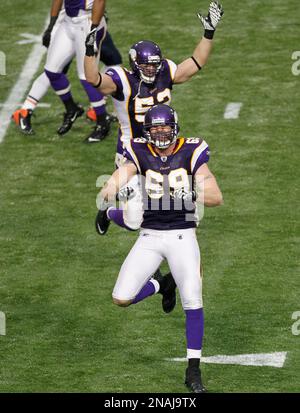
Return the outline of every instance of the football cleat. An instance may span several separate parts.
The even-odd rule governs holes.
[[[206,389],[203,385],[201,379],[201,372],[199,368],[191,367],[193,368],[189,367],[186,369],[185,384],[193,393],[206,393],[207,391]]]
[[[89,107],[86,113],[86,118],[91,121],[94,122],[98,121],[97,120],[97,116],[95,111],[93,107]]]
[[[97,124],[92,132],[84,141],[86,143],[97,143],[102,141],[108,135],[110,128],[110,120],[109,115],[107,115],[104,121],[100,123]]]
[[[110,221],[107,215],[108,208],[104,209],[106,210],[99,210],[95,221],[96,230],[99,235],[104,235],[107,231],[110,224]]]
[[[97,116],[95,111],[93,107],[89,107],[86,113],[86,118],[91,121],[94,122],[98,121],[97,120]],[[115,115],[111,114],[108,114],[109,120],[111,122],[117,122],[118,120],[118,119]]]
[[[78,117],[82,116],[82,115],[84,112],[84,110],[82,106],[80,105],[78,105],[74,111],[72,111],[64,113],[64,117],[62,125],[58,128],[57,132],[59,135],[63,135],[67,133],[72,127],[73,124]]]
[[[32,110],[24,109],[18,109],[20,110],[16,110],[12,115],[13,120],[19,128],[21,132],[27,135],[31,135],[35,133],[34,132],[31,125],[31,117],[33,113],[33,111]]]
[[[160,288],[159,293],[162,294],[162,307],[164,312],[166,313],[170,313],[174,308],[176,304],[176,284],[173,277],[171,273],[166,274],[168,275],[162,276],[162,275],[159,269],[158,269],[154,275],[153,278],[159,282]]]

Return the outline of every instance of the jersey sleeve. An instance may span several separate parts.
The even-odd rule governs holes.
[[[174,81],[174,79],[177,68],[177,66],[172,60],[168,59],[166,59],[167,64],[169,68],[171,80],[172,80],[172,84]]]
[[[139,164],[138,158],[130,141],[125,146],[123,153],[124,158],[132,162],[133,162],[137,169],[139,174],[141,173],[140,162]]]
[[[115,91],[112,95],[115,99],[120,100],[124,100],[123,85],[122,78],[121,74],[118,69],[123,70],[120,68],[108,68],[105,73],[107,75],[111,77],[117,88],[116,93]]]
[[[208,162],[210,157],[210,153],[208,144],[203,140],[194,150],[192,155],[191,162],[191,171],[193,175],[194,175],[201,165]]]

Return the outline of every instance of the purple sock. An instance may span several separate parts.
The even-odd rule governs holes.
[[[128,230],[132,230],[132,229],[125,225],[123,215],[123,211],[122,209],[114,208],[110,208],[107,213],[108,218],[114,222],[115,224]]]
[[[195,350],[200,352],[202,348],[202,342],[204,331],[204,323],[203,308],[198,308],[200,309],[185,310],[186,316],[186,330],[187,348],[189,354],[189,350]],[[200,354],[199,357],[194,358],[200,358]]]
[[[85,80],[81,79],[80,81],[84,88],[88,96],[90,102],[92,106],[95,111],[97,116],[106,114],[106,103],[104,97],[104,95],[102,94],[95,88]]]
[[[50,81],[52,87],[63,102],[71,98],[70,88],[70,84],[65,74],[63,73],[57,73],[51,72],[45,69],[45,72]]]
[[[150,281],[148,281],[137,295],[134,299],[132,303],[132,304],[136,304],[137,303],[154,294],[155,294],[155,288],[154,284]]]

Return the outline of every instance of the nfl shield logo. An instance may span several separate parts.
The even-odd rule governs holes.
[[[167,160],[167,156],[162,156],[161,158],[162,162],[166,162]]]

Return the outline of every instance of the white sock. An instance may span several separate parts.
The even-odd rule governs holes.
[[[36,107],[39,101],[44,97],[48,90],[50,86],[50,82],[48,78],[44,72],[33,82],[32,86],[22,107],[24,109],[29,109],[34,110]]]
[[[159,289],[160,289],[160,285],[159,285],[158,281],[152,278],[149,280],[154,286],[155,290],[155,294],[158,293]]]

